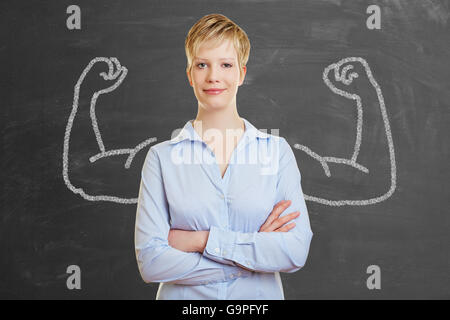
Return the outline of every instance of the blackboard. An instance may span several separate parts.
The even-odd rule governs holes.
[[[260,129],[277,129],[293,148],[299,166],[314,234],[307,263],[303,269],[293,274],[281,273],[286,299],[369,299],[450,298],[449,257],[449,221],[450,71],[450,10],[448,1],[226,1],[142,1],[2,1],[0,13],[2,42],[0,52],[2,62],[1,95],[2,148],[1,152],[0,297],[9,299],[92,298],[154,299],[158,284],[145,284],[139,276],[134,250],[134,225],[141,170],[147,149],[153,144],[170,139],[173,131],[196,117],[197,101],[187,80],[184,40],[190,27],[205,14],[222,13],[245,29],[252,44],[246,79],[237,96],[238,113]],[[127,75],[117,88],[98,97],[95,107],[97,126],[93,126],[90,109],[93,94],[115,82],[103,79],[98,74],[108,71],[108,62],[127,68]],[[349,85],[324,80],[334,78],[334,67],[352,64],[358,76]],[[69,290],[66,285],[69,265],[78,265],[81,271],[81,289]],[[69,29],[67,25],[70,5],[77,5],[81,14],[81,29]],[[382,288],[368,289],[369,266],[379,266]],[[380,28],[369,28],[369,5],[379,5]],[[102,146],[107,150],[126,150],[91,162]],[[98,58],[81,84],[76,84],[92,60]],[[358,111],[363,115],[358,145]],[[356,94],[349,97],[337,89]],[[70,140],[67,134],[70,121]]]

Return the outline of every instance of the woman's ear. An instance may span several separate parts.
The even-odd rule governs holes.
[[[241,86],[245,78],[246,73],[247,69],[247,67],[245,66],[243,66],[242,69],[240,76],[240,81],[239,86]]]
[[[188,71],[186,71],[186,72],[190,86],[192,87],[192,83],[190,75]]]

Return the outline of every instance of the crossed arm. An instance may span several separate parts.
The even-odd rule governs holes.
[[[168,237],[169,246],[185,252],[198,252],[203,254],[208,242],[209,235],[210,231],[192,231],[176,229],[170,229]],[[295,222],[287,224],[291,220],[299,216],[301,212],[293,212],[281,217],[278,216],[291,204],[291,200],[283,200],[276,204],[273,210],[265,222],[261,227],[258,232],[287,232],[295,226]],[[240,267],[249,271],[257,271],[246,268],[243,266],[236,263]]]
[[[143,169],[136,215],[135,240],[136,257],[141,276],[145,282],[166,282],[189,285],[195,285],[226,281],[235,277],[247,276],[253,272],[295,272],[305,264],[312,235],[306,206],[300,184],[300,175],[293,152],[286,141],[282,138],[287,147],[280,160],[280,167],[277,189],[282,198],[291,200],[291,210],[299,211],[301,215],[284,215],[279,220],[276,214],[271,214],[259,232],[246,233],[227,230],[214,226],[208,231],[175,231],[170,229],[167,200],[163,188],[159,159],[156,152],[152,147],[148,152]],[[276,232],[275,226],[283,224],[292,219],[296,222],[282,227],[285,232]],[[286,204],[278,206],[278,212],[282,209]]]

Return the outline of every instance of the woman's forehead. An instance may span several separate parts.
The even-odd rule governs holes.
[[[202,59],[207,60],[211,58],[217,59],[217,55],[219,60],[227,60],[235,59],[237,55],[236,49],[233,44],[230,40],[227,39],[219,43],[215,42],[211,40],[201,43],[198,48],[197,52],[195,56],[196,59]]]

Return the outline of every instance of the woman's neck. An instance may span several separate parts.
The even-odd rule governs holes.
[[[221,132],[224,138],[227,130],[239,130],[237,129],[245,130],[245,125],[244,121],[238,114],[236,110],[229,112],[227,109],[222,112],[216,111],[207,113],[199,111],[194,121],[191,122],[194,128],[201,137],[206,132],[211,129],[217,130]]]

